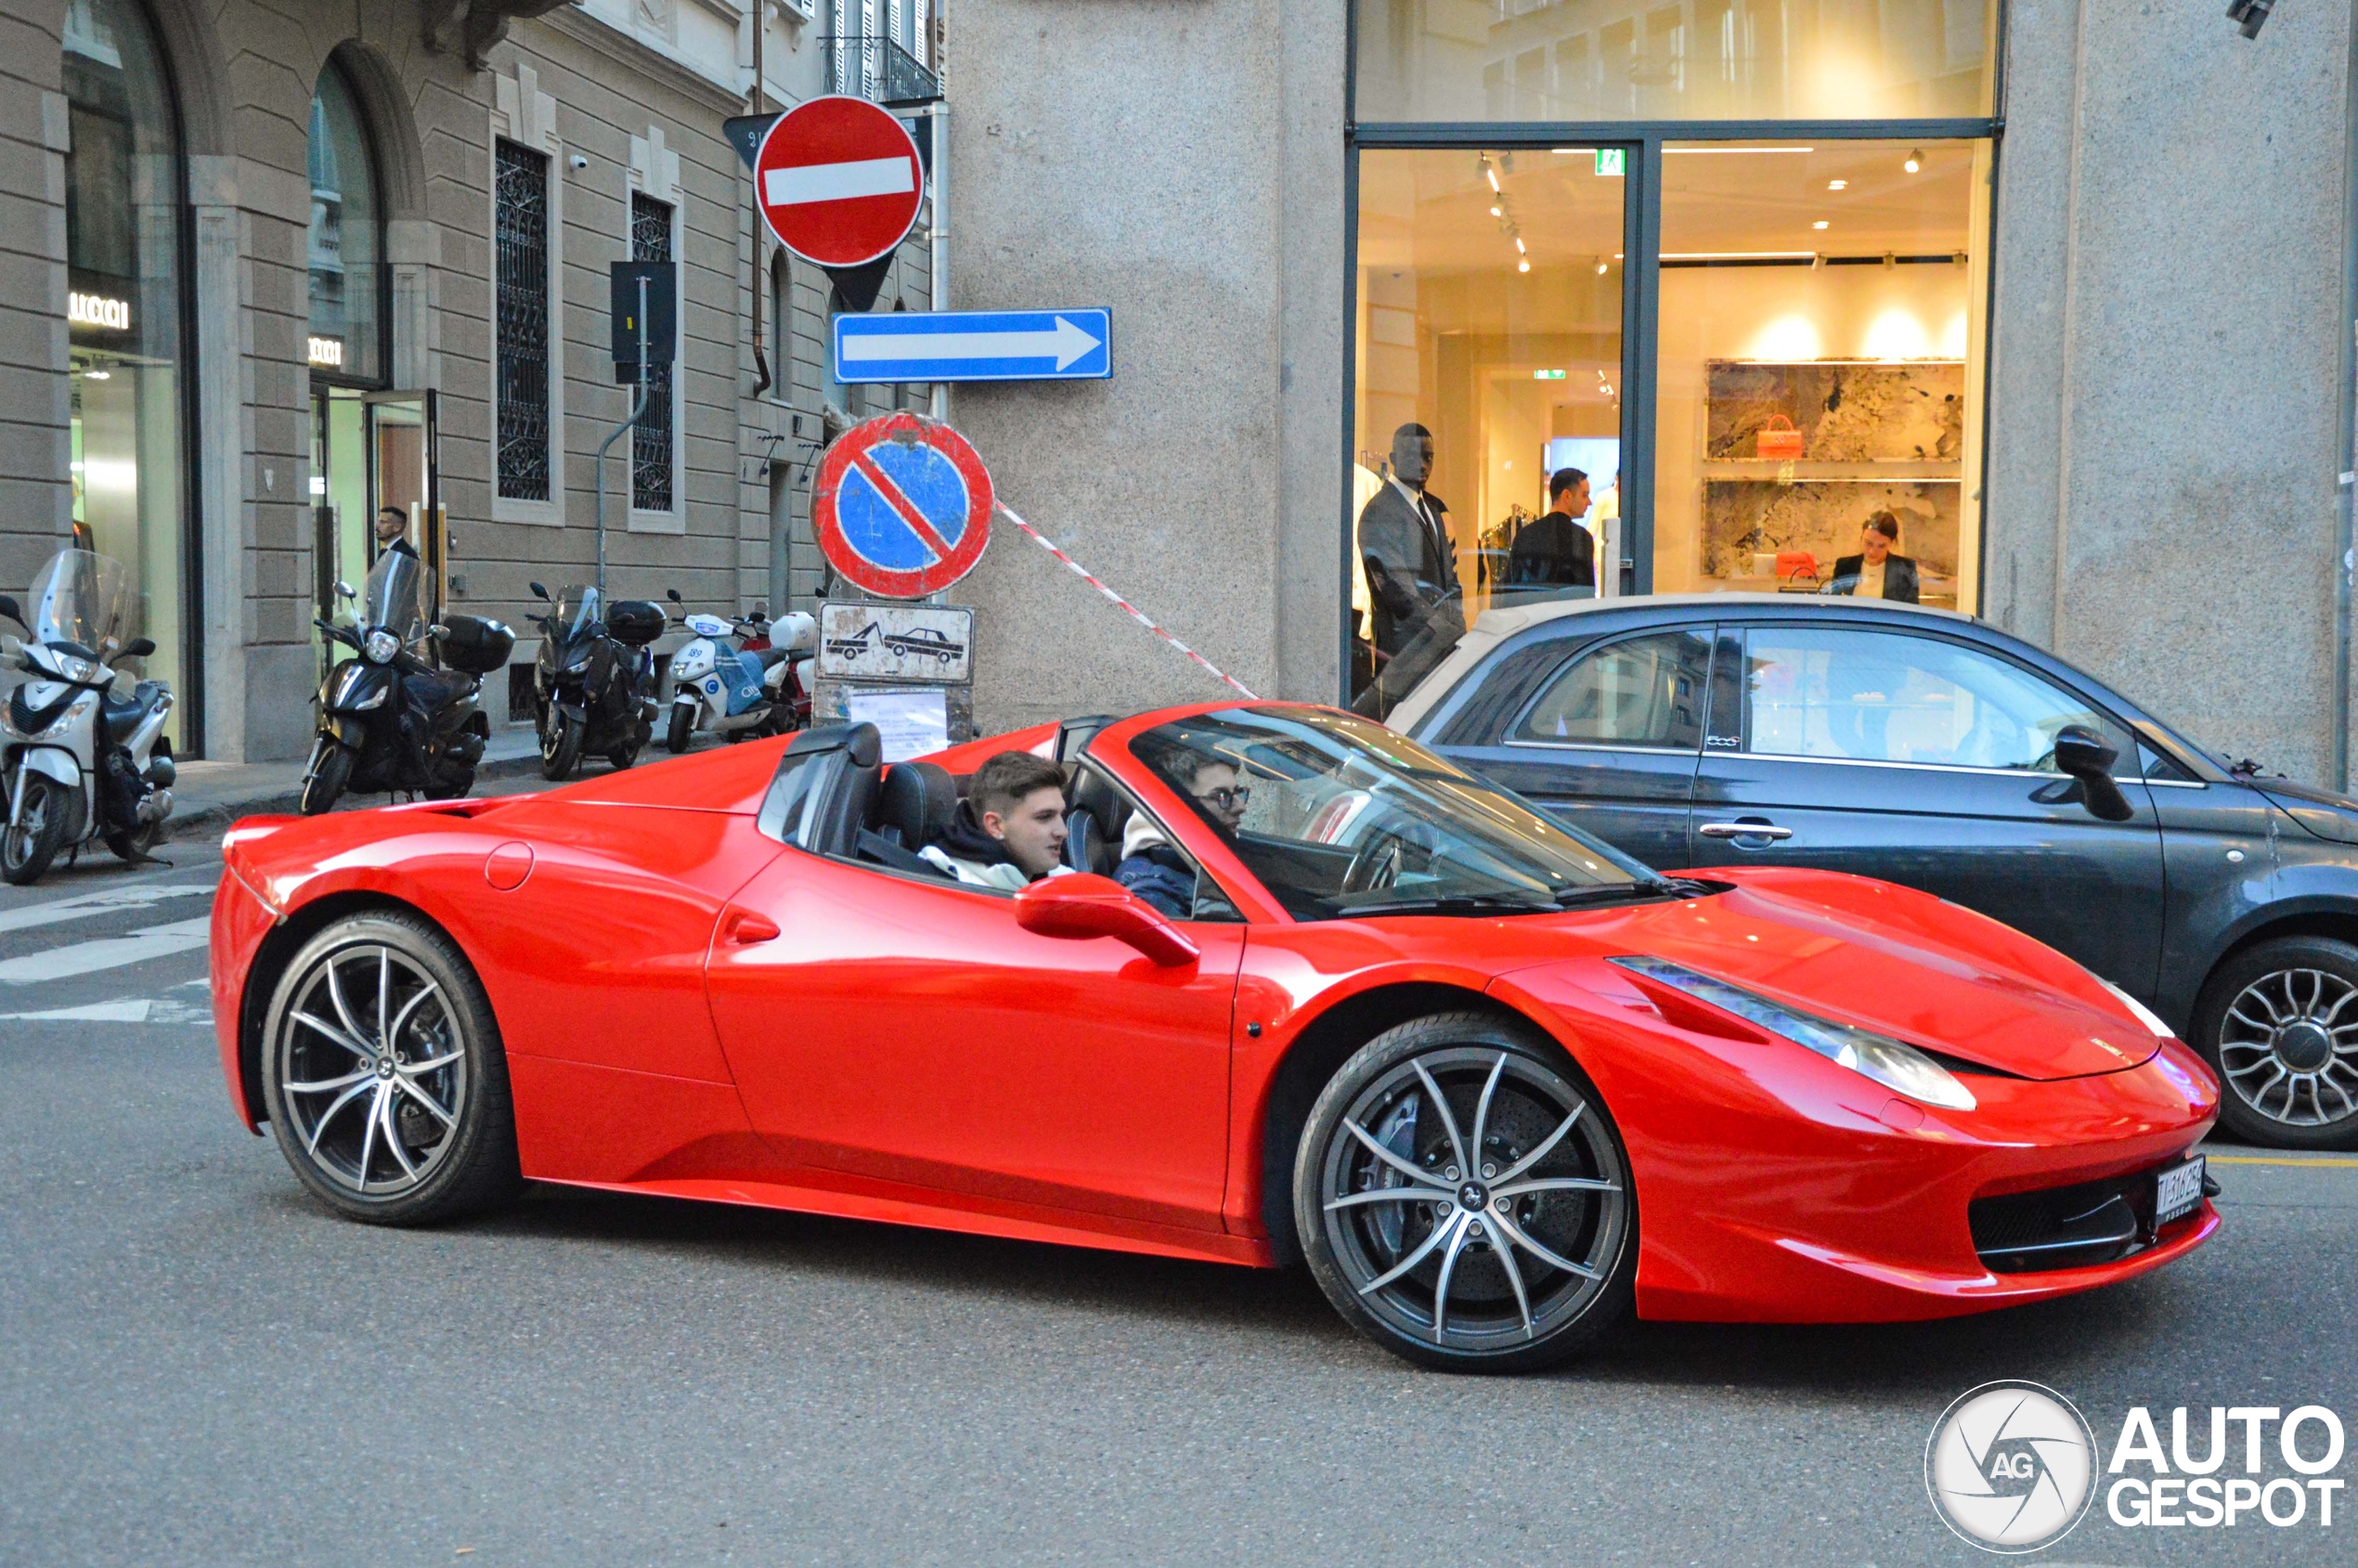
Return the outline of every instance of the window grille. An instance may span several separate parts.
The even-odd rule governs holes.
[[[502,138],[496,144],[495,192],[498,493],[502,499],[544,501],[551,499],[548,157]]]
[[[673,363],[646,368],[646,408],[633,431],[632,507],[643,512],[668,512],[675,509],[675,469]],[[674,262],[672,205],[634,191],[631,198],[631,260],[644,262]]]

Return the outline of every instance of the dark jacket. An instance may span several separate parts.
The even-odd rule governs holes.
[[[1522,528],[1510,550],[1507,581],[1511,585],[1596,587],[1594,540],[1588,532],[1564,512],[1552,511]]]
[[[1192,918],[1196,882],[1195,873],[1179,854],[1166,844],[1158,844],[1123,859],[1115,871],[1115,881],[1172,919],[1185,920]]]
[[[1886,557],[1884,566],[1884,598],[1890,602],[1919,603],[1919,582],[1916,564],[1913,559],[1893,554]],[[1837,558],[1830,586],[1836,594],[1849,595],[1856,592],[1864,564],[1863,553]]]
[[[1422,497],[1432,516],[1429,519],[1409,503],[1397,484],[1387,481],[1363,510],[1358,522],[1358,547],[1367,570],[1372,603],[1373,642],[1386,655],[1395,654],[1424,630],[1439,626],[1456,633],[1446,639],[1452,643],[1464,630],[1455,550],[1445,525],[1446,505],[1428,492]]]

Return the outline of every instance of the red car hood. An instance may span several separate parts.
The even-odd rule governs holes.
[[[1577,927],[1598,957],[1638,952],[1668,960],[1798,1007],[2024,1078],[2055,1080],[2121,1070],[2147,1060],[2158,1051],[2158,1040],[2107,996],[2058,954],[1986,918],[1901,889],[1858,882],[1857,888],[1898,897],[1893,912],[1911,918],[1885,919],[1791,888],[1742,887],[1717,896],[1638,906],[1620,913],[1539,918]],[[2066,974],[2089,994],[2076,995],[2059,986]]]

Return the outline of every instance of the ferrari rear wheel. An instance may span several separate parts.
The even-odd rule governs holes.
[[[1295,1221],[1312,1272],[1332,1304],[1360,1332],[1399,1356],[1439,1370],[1521,1372],[1554,1364],[1592,1344],[1627,1315],[1634,1289],[1637,1213],[1625,1150],[1606,1108],[1566,1054],[1528,1027],[1485,1013],[1450,1013],[1406,1021],[1367,1043],[1333,1077],[1312,1108],[1295,1162]]]
[[[299,1179],[325,1206],[349,1218],[388,1225],[429,1225],[488,1208],[513,1197],[521,1183],[503,1048],[489,1004],[471,966],[447,937],[419,916],[372,911],[332,922],[301,949],[277,986],[266,1018],[263,1055],[264,1098],[274,1135]]]

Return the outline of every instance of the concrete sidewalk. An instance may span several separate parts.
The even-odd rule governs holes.
[[[301,784],[309,764],[306,758],[249,765],[191,760],[178,764],[174,810],[166,824],[166,838],[177,840],[215,836],[240,816],[296,811]],[[537,732],[530,724],[508,726],[495,732],[477,768],[477,783],[537,774],[539,763]],[[393,797],[378,794],[348,796],[339,810],[384,805]]]

